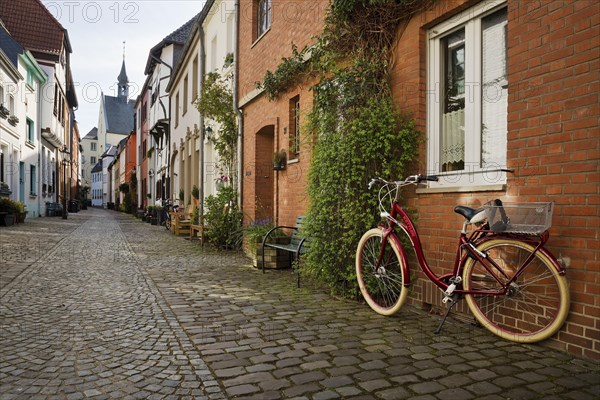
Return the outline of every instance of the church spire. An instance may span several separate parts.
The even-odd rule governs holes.
[[[129,94],[128,90],[129,86],[128,76],[127,78],[125,63],[125,41],[123,41],[123,60],[120,72],[118,78],[118,85],[119,89],[118,98],[123,98],[126,102]]]

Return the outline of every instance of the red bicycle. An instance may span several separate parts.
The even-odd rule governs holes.
[[[381,184],[379,199],[381,215],[385,222],[364,234],[359,243],[356,255],[356,274],[362,295],[372,309],[381,315],[392,315],[400,309],[406,300],[411,279],[406,247],[412,247],[422,271],[443,293],[443,303],[449,306],[435,333],[439,333],[453,305],[464,297],[476,320],[495,335],[514,342],[531,343],[551,337],[563,325],[569,310],[569,294],[565,268],[544,245],[549,237],[553,203],[533,203],[509,204],[496,200],[477,209],[459,205],[453,210],[465,218],[459,239],[452,273],[437,276],[427,263],[416,227],[406,211],[399,203],[400,187],[438,180],[436,176],[413,175],[402,181],[389,182],[380,178],[371,180],[369,188],[377,183]]]

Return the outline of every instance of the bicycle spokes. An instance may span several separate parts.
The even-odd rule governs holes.
[[[382,242],[382,234],[380,230],[374,229],[364,235],[357,251],[357,274],[360,288],[364,298],[374,310],[385,315],[389,315],[399,309],[406,296],[402,264],[396,250],[390,242]]]
[[[496,240],[484,244],[488,257],[503,273],[506,279],[498,279],[498,274],[492,277],[488,269],[480,261],[468,260],[464,270],[465,289],[476,293],[467,295],[468,304],[475,317],[487,328],[498,335],[510,340],[522,342],[532,342],[541,340],[553,334],[562,324],[568,310],[568,293],[565,280],[542,253],[536,252],[533,247],[518,241]]]

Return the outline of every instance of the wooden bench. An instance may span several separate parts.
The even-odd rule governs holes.
[[[190,232],[189,237],[190,241],[194,240],[194,238],[198,237],[198,240],[199,238],[201,244],[204,244],[204,233],[205,229],[206,228],[201,225],[197,224],[190,224]],[[197,233],[200,235],[196,236],[196,234]]]
[[[188,211],[183,213],[181,212],[170,212],[171,218],[171,231],[175,236],[188,235],[190,234],[191,216],[191,212]]]
[[[264,237],[262,243],[262,270],[265,274],[265,247],[274,248],[288,252],[291,258],[296,262],[297,282],[297,287],[300,287],[300,277],[298,264],[300,259],[300,255],[306,252],[306,245],[307,238],[300,236],[300,230],[304,222],[305,216],[298,216],[296,222],[295,226],[277,226],[268,231]],[[294,230],[289,244],[282,244],[269,242],[269,238],[273,236],[271,235],[278,230],[283,230],[288,229]]]

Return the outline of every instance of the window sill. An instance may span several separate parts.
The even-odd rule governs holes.
[[[287,165],[295,164],[299,163],[299,158],[295,158],[291,160],[289,160],[287,161]]]
[[[37,198],[37,194],[35,193],[29,193],[29,197],[32,198]]]
[[[35,146],[34,142],[27,140],[25,143],[27,147],[31,148],[32,149],[36,148],[35,147]]]
[[[496,184],[494,185],[484,185],[462,186],[454,186],[431,188],[420,188],[416,189],[416,194],[423,194],[446,193],[454,193],[477,192],[489,192],[506,191],[506,184]]]
[[[251,48],[252,49],[269,31],[270,33],[271,28],[270,26],[265,32],[264,32],[252,43]]]

